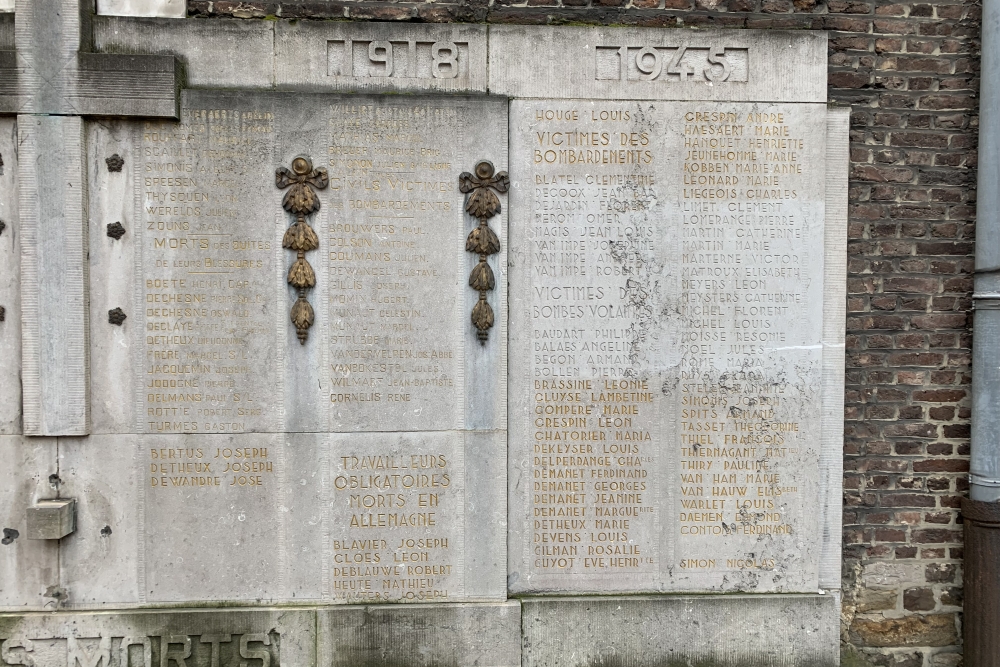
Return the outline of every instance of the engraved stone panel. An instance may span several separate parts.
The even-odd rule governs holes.
[[[528,98],[643,99],[826,102],[826,34],[816,31],[785,32],[746,30],[689,31],[638,28],[525,26],[490,26],[490,93]]]
[[[486,67],[487,27],[481,25],[364,23],[301,21],[292,23],[279,22],[275,25],[276,85],[331,90],[374,91],[421,91],[486,92]]]
[[[74,441],[64,455],[80,495],[86,539],[68,553],[65,569],[82,593],[71,605],[179,603],[193,600],[358,602],[502,599],[505,594],[505,471],[506,381],[506,216],[492,218],[502,250],[487,259],[497,285],[488,298],[498,321],[490,341],[480,342],[469,314],[480,295],[467,282],[478,257],[466,252],[466,237],[478,222],[466,212],[458,175],[485,159],[506,168],[507,100],[482,97],[392,97],[273,93],[241,94],[189,91],[182,95],[181,120],[89,124],[91,213],[95,377],[94,408],[102,444],[115,443],[107,474],[129,481],[114,490],[85,468],[84,443]],[[92,567],[100,555],[102,516],[122,521],[122,537],[112,541],[121,576],[99,577]],[[295,320],[302,301],[308,302],[308,327]],[[117,327],[106,318],[115,307],[126,316]],[[108,169],[113,154],[124,163],[120,172]],[[115,221],[126,233],[108,235]]]
[[[819,500],[830,481],[819,473],[824,437],[821,403],[840,399],[821,392],[824,348],[824,189],[827,117],[826,105],[719,102],[516,101],[512,102],[512,228],[511,415],[528,415],[511,421],[510,523],[526,529],[511,532],[511,588],[515,591],[816,591],[822,533]]]
[[[281,665],[316,664],[315,612],[294,610],[162,611],[152,612],[127,612],[103,614],[66,613],[24,616],[0,615],[0,653],[5,664],[40,665],[165,665],[173,663],[195,667],[216,667],[220,665],[260,663],[277,667]]]

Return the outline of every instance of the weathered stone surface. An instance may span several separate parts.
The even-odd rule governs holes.
[[[845,332],[840,323],[846,317],[847,305],[842,293],[842,286],[847,282],[846,240],[848,236],[848,209],[849,137],[850,111],[846,108],[828,107],[826,125],[824,244],[822,359],[822,422],[819,461],[819,474],[821,494],[818,500],[822,542],[819,572],[819,587],[825,589],[841,588],[842,560],[843,488],[843,450],[844,427],[841,397],[844,392]]]
[[[139,17],[151,17],[184,18],[186,14],[186,0],[97,0],[97,14],[102,15],[109,15]]]
[[[187,85],[192,87],[247,88],[269,88],[273,86],[274,57],[273,52],[273,23],[235,20],[187,21],[152,18],[128,18],[99,16],[94,18],[94,49],[111,53],[176,55],[183,64]]]
[[[932,614],[930,615],[915,615],[892,619],[872,619],[856,617],[850,627],[851,642],[878,647],[903,646],[945,646],[956,643],[958,639],[955,614]]]
[[[19,434],[22,429],[21,344],[20,255],[20,221],[18,211],[17,180],[17,154],[14,148],[15,141],[14,118],[0,119],[0,158],[5,162],[0,168],[0,221],[5,225],[0,234],[0,305],[5,311],[3,320],[0,324],[0,348],[3,352],[0,356],[0,435]]]
[[[819,561],[839,549],[837,514],[823,515],[825,504],[839,499],[839,423],[828,417],[839,412],[842,377],[834,367],[841,357],[840,311],[825,313],[824,300],[834,302],[844,274],[842,210],[827,239],[824,222],[827,115],[826,105],[718,103],[564,101],[559,99],[511,102],[512,152],[511,414],[532,416],[511,421],[510,524],[530,527],[510,534],[512,591],[815,591],[819,586]]]
[[[857,605],[858,611],[863,613],[865,612],[887,610],[896,608],[898,603],[898,590],[888,590],[863,589],[858,595]]]
[[[318,633],[320,638],[317,664],[326,667],[345,667],[357,665],[390,665],[403,664],[425,667],[443,664],[478,665],[493,665],[499,667],[518,667],[521,663],[521,605],[514,601],[496,604],[467,604],[349,607],[318,612]]]
[[[94,434],[129,432],[136,421],[138,376],[132,369],[134,327],[141,326],[133,300],[136,292],[135,255],[137,239],[141,238],[135,215],[136,165],[129,164],[119,172],[109,172],[105,160],[112,155],[126,155],[131,160],[137,157],[132,150],[130,124],[119,121],[86,124],[88,182],[97,186],[90,188],[88,201],[89,269],[92,277],[90,295],[90,319],[97,324],[90,342],[91,370],[91,423]],[[107,326],[107,312],[114,307],[122,307],[131,317],[120,327]],[[121,221],[127,233],[117,242],[107,235],[107,223]]]
[[[179,82],[175,60],[172,56],[130,55],[90,52],[90,10],[82,10],[77,0],[24,1],[16,13],[15,34],[16,54],[6,51],[0,59],[0,112],[25,114],[110,115],[176,117],[176,95]]]
[[[839,595],[776,596],[737,596],[618,597],[551,599],[528,598],[523,601],[524,665],[528,667],[575,667],[579,665],[633,665],[640,667],[667,665],[709,665],[834,667],[839,653]]]
[[[324,90],[339,90],[383,92],[395,91],[486,92],[486,70],[487,27],[481,25],[443,24],[413,24],[325,22],[298,21],[275,23],[275,83],[278,88],[289,87]]]
[[[0,599],[0,609],[38,609],[55,604],[56,600],[45,595],[60,586],[59,549],[55,542],[27,540],[26,509],[40,499],[57,497],[58,481],[49,479],[57,470],[55,438],[27,438],[17,435],[0,435],[0,457],[5,463],[0,469],[0,590],[4,591]]]
[[[815,32],[715,31],[711,32],[602,27],[504,26],[495,25],[490,27],[490,92],[515,97],[601,99],[652,99],[783,102],[826,102],[826,34]],[[627,49],[623,64],[622,49]]]
[[[315,611],[263,610],[210,611],[194,610],[100,614],[67,613],[29,616],[0,615],[0,639],[3,643],[4,656],[30,664],[58,665],[167,664],[172,661],[196,667],[207,667],[258,660],[271,665],[316,665],[316,640]]]
[[[72,609],[134,605],[140,602],[140,556],[145,550],[145,537],[140,520],[147,500],[141,493],[145,479],[142,468],[146,461],[142,458],[137,436],[125,434],[95,434],[85,438],[60,438],[58,466],[61,481],[60,494],[77,500],[77,529],[71,539],[64,540],[60,549],[61,559],[60,582],[67,594],[60,607]],[[100,465],[94,465],[95,452],[100,452]]]
[[[510,590],[517,593],[779,591],[806,595],[529,600],[525,662],[628,663],[833,664],[837,599],[814,591],[837,586],[843,348],[846,114],[824,106],[823,37],[598,29],[579,42],[580,30],[498,28],[490,67],[494,90],[540,99],[508,100],[473,96],[332,95],[327,91],[486,92],[486,27],[320,23],[180,21],[104,17],[97,20],[96,48],[117,59],[147,52],[185,61],[193,88],[241,87],[243,91],[186,90],[179,122],[103,120],[86,124],[89,248],[93,437],[63,438],[59,461],[64,493],[79,499],[80,525],[60,555],[59,604],[72,610],[197,603],[310,605],[298,619],[321,634],[273,637],[237,612],[211,632],[269,637],[272,665],[290,637],[319,648],[294,664],[520,664],[518,603],[507,603],[507,526],[511,528]],[[487,257],[497,285],[487,293],[497,321],[482,346],[469,319],[479,295],[468,284],[479,255],[464,248],[477,221],[465,213],[457,176],[483,158],[510,172],[513,187],[490,222],[502,251]],[[169,622],[81,627],[85,660],[135,635],[153,656],[165,663],[193,637],[192,666],[211,663],[205,644],[177,611]],[[320,245],[300,255],[301,294],[286,283],[296,253],[281,247],[297,211]],[[304,185],[274,172],[304,155],[329,174]],[[691,82],[650,37],[687,40]],[[514,272],[513,359],[507,360],[507,266]],[[510,468],[506,468],[508,370],[514,379]],[[301,295],[314,309],[295,330],[288,311]],[[399,602],[477,602],[372,608],[340,603]],[[787,77],[778,50],[811,75]],[[127,316],[121,327],[106,326],[106,312],[120,306]],[[109,172],[105,158],[123,155],[124,171]],[[546,68],[546,48],[559,56],[561,70]],[[116,220],[127,230],[117,241],[105,231]],[[566,393],[587,390],[604,398],[566,399]],[[233,640],[227,660],[248,660]]]
[[[484,346],[468,318],[479,295],[466,284],[478,257],[465,251],[466,235],[478,222],[466,214],[457,176],[484,158],[506,167],[505,99],[209,93],[185,92],[182,123],[88,123],[91,235],[92,308],[95,317],[120,304],[128,316],[121,327],[109,327],[93,340],[95,439],[117,447],[99,476],[88,468],[84,441],[71,441],[64,455],[81,499],[81,541],[68,553],[65,568],[76,592],[70,605],[89,606],[205,600],[356,601],[498,600],[506,596],[506,480],[502,474],[506,437],[506,216],[492,218],[503,250],[489,258],[498,285],[488,295],[499,322]],[[305,295],[317,315],[303,345],[288,314],[299,295],[285,282],[296,253],[282,247],[286,232],[298,219],[282,203],[305,194],[275,185],[275,169],[289,167],[299,154],[329,175],[309,186],[321,205],[302,214],[320,248],[303,252],[317,279]],[[105,234],[108,219],[121,220],[129,232],[117,241]],[[104,157],[122,155],[125,169],[110,173]],[[108,478],[124,481],[113,489],[103,486]],[[126,566],[105,573],[112,560]]]
[[[18,205],[20,236],[20,266],[24,432],[28,435],[82,435],[89,432],[89,298],[86,221],[86,182],[83,123],[79,117],[40,116],[19,116]]]

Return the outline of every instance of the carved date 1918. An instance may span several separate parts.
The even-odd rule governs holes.
[[[362,40],[345,39],[328,41],[328,76],[339,76],[386,78],[423,78],[452,79],[468,76],[463,65],[468,49],[468,42],[453,42]]]

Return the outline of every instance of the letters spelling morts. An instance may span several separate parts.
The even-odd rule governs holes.
[[[201,640],[197,643],[210,645],[209,667],[221,667],[221,645],[233,642],[233,634],[205,634],[198,636],[181,635],[143,636],[126,636],[117,641],[111,636],[88,638],[66,637],[67,667],[111,667],[113,650],[119,653],[116,663],[120,667],[153,667],[153,646],[156,639],[160,667],[167,667],[171,662],[180,667],[184,667],[191,658],[195,636]],[[244,659],[240,664],[247,665],[246,660],[258,660],[261,667],[271,667],[273,657],[275,666],[279,663],[277,645],[268,633],[245,633],[238,636],[239,657]],[[0,665],[22,665],[26,667],[36,667],[34,641],[23,637],[13,637],[0,641]],[[140,647],[131,652],[130,661],[130,651],[131,647]],[[257,643],[263,646],[250,646]]]

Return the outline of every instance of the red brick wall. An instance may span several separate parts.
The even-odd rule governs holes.
[[[593,23],[677,28],[698,27],[830,30],[829,100],[852,107],[846,398],[845,403],[844,621],[845,663],[922,667],[951,667],[961,662],[962,547],[959,498],[967,489],[969,420],[970,306],[973,260],[978,69],[979,5],[973,2],[895,3],[846,0],[452,0],[422,2],[295,2],[188,0],[190,16],[282,17],[518,23]]]

